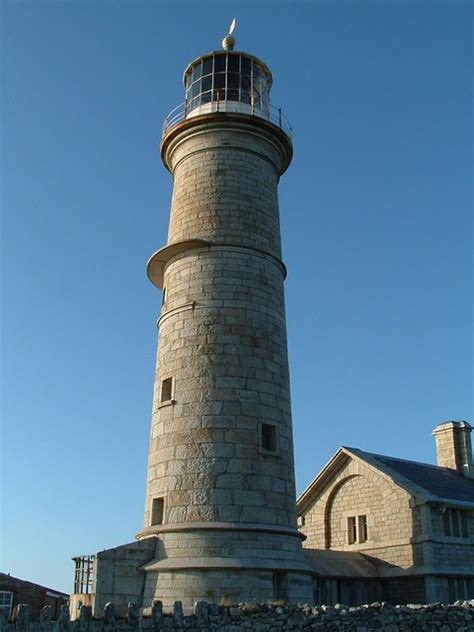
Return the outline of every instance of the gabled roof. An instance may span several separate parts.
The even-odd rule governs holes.
[[[326,487],[327,484],[349,460],[354,459],[362,461],[379,472],[410,493],[430,502],[436,502],[461,506],[474,507],[474,480],[466,477],[449,468],[365,452],[359,449],[346,447],[341,447],[332,458],[299,497],[297,501],[299,512],[303,512],[312,501],[314,494]]]
[[[363,458],[365,455],[380,464],[380,469],[389,475],[393,473],[395,481],[402,483],[406,481],[409,485],[403,484],[401,486],[408,487],[409,491],[418,491],[414,487],[420,488],[426,492],[434,499],[445,501],[466,502],[474,505],[474,479],[470,479],[450,468],[392,457],[369,453],[365,453],[359,450],[352,450]]]

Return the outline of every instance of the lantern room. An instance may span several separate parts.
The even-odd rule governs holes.
[[[238,51],[218,51],[205,54],[189,64],[184,73],[183,83],[185,88],[187,116],[216,111],[218,106],[219,111],[241,112],[269,118],[269,94],[272,82],[271,72],[265,64],[253,56]]]

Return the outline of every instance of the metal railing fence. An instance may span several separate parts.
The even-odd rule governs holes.
[[[245,100],[224,99],[220,98],[219,91],[213,91],[217,94],[211,94],[211,99],[207,102],[196,105],[190,108],[187,100],[177,106],[165,117],[162,133],[164,135],[174,126],[186,119],[199,114],[205,114],[217,112],[232,112],[250,114],[271,122],[278,127],[291,138],[292,134],[292,128],[288,119],[283,113],[281,109],[269,104],[266,105],[262,108],[255,104],[255,100],[250,93],[240,96],[248,96],[249,102]],[[228,109],[228,105],[237,108],[234,110]],[[244,107],[238,110],[238,106]],[[203,111],[198,111],[202,108]]]

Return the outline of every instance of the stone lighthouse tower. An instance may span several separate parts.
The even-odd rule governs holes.
[[[271,109],[269,95],[272,82],[271,72],[263,62],[249,54],[234,51],[231,33],[223,42],[224,50],[199,56],[184,70],[185,103],[166,119],[161,144],[161,156],[174,181],[167,245],[154,252],[146,268],[151,282],[163,291],[153,406],[144,525],[137,538],[158,537],[157,556],[146,568],[145,600],[181,598],[186,603],[202,598],[272,599],[311,600],[311,592],[296,525],[293,449],[283,283],[286,271],[281,256],[277,184],[292,158],[292,143],[280,111]]]
[[[304,561],[296,519],[293,446],[283,284],[286,272],[281,254],[277,184],[293,158],[290,131],[280,111],[270,106],[271,72],[262,61],[247,53],[235,51],[231,33],[223,40],[223,50],[207,53],[193,60],[184,71],[185,101],[166,118],[160,148],[162,161],[173,177],[173,191],[167,244],[153,253],[146,268],[151,282],[163,291],[163,301],[158,321],[159,339],[154,390],[144,523],[131,554],[144,581],[139,590],[141,605],[149,606],[154,598],[169,604],[179,598],[187,608],[197,600],[269,601],[277,598],[308,602],[312,600],[310,572]],[[97,555],[97,588],[100,592],[100,566],[108,555]],[[103,598],[117,602],[117,596],[110,593]]]

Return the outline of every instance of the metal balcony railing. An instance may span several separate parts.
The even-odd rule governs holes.
[[[219,112],[228,112],[249,114],[268,121],[280,128],[290,139],[292,135],[292,128],[289,121],[280,108],[271,105],[267,105],[262,108],[257,106],[249,94],[248,96],[248,103],[244,100],[234,100],[220,99],[218,92],[212,99],[205,103],[190,108],[187,100],[175,107],[165,118],[162,132],[163,136],[173,127],[184,120],[203,114]]]

